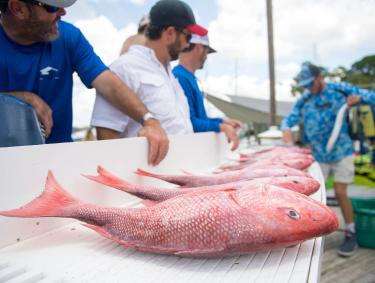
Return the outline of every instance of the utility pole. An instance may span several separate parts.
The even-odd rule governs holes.
[[[270,126],[276,126],[276,104],[275,100],[276,96],[275,85],[275,80],[274,59],[274,55],[273,32],[273,28],[272,5],[272,0],[266,0],[267,12],[267,19],[268,41],[268,46],[269,68],[270,90]]]
[[[234,93],[236,95],[238,95],[238,84],[237,80],[238,76],[238,57],[235,58],[234,74],[235,78],[234,83],[235,84]]]

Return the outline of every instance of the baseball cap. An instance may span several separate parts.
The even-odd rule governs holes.
[[[140,28],[144,27],[144,26],[149,24],[150,22],[149,14],[147,14],[143,16],[140,20],[138,25],[139,27]]]
[[[202,36],[207,35],[208,31],[201,26],[196,24],[195,18],[193,13],[191,9],[185,2],[177,0],[160,0],[151,8],[150,15],[150,24],[158,26],[172,26],[181,28],[185,28],[190,31],[194,34],[197,34]]]
[[[297,85],[300,87],[305,87],[311,84],[320,73],[321,73],[322,69],[314,65],[309,62],[304,62],[302,65],[300,72],[296,75]]]
[[[211,47],[210,48],[208,35],[201,36],[196,34],[192,34],[192,39],[191,37],[190,43],[195,44],[201,44],[208,47],[208,53],[213,53],[217,52],[216,50]]]
[[[37,0],[41,3],[43,3],[52,6],[61,8],[65,8],[70,6],[74,4],[77,1],[75,0]]]

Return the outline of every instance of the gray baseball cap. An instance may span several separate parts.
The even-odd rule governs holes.
[[[61,8],[65,8],[70,6],[74,4],[77,1],[75,0],[38,0],[39,2],[52,6]]]

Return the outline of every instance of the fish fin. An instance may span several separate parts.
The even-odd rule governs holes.
[[[158,178],[158,175],[147,171],[143,170],[139,168],[134,172],[137,174],[143,176],[153,177]]]
[[[98,176],[86,175],[83,174],[83,176],[89,179],[94,181],[119,190],[127,192],[132,191],[131,188],[135,185],[133,185],[118,177],[112,174],[101,166],[97,167]]]
[[[223,255],[224,251],[225,251],[225,247],[221,247],[223,248],[214,249],[210,249],[204,250],[205,249],[194,250],[190,250],[175,252],[174,254],[178,256],[185,256],[200,257],[204,256],[209,257],[215,257]]]
[[[81,225],[82,225],[93,230],[99,234],[106,238],[114,241],[118,243],[127,247],[135,247],[135,245],[119,239],[110,233],[104,228],[101,226],[94,225],[85,223],[81,223]]]
[[[159,201],[150,200],[146,199],[148,200],[142,200],[141,202],[144,206],[148,207],[153,206],[160,203]]]
[[[65,191],[61,186],[56,180],[52,172],[49,170],[46,181],[45,188],[41,195],[33,200],[27,204],[18,209],[9,210],[0,212],[0,215],[12,217],[32,217],[55,216],[64,216],[64,210],[66,207],[79,202],[78,200]]]
[[[188,171],[181,169],[182,173],[184,173],[186,175],[194,175],[194,174]]]

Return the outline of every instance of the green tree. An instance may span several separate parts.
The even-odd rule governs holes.
[[[329,79],[329,81],[342,81],[347,82],[362,88],[369,89],[375,89],[375,55],[369,55],[354,63],[349,70],[342,66],[339,66],[330,71],[326,71],[329,69],[323,68],[323,75]],[[291,87],[291,92],[293,96],[297,96],[303,93],[303,89],[299,87],[294,83]],[[293,80],[296,82],[296,79]]]

